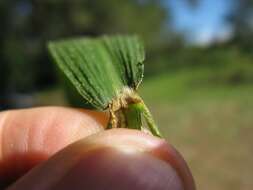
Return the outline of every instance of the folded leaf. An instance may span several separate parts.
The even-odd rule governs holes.
[[[128,87],[136,90],[143,77],[144,68],[143,64],[144,58],[144,49],[139,39],[135,36],[115,36],[113,37],[107,36],[99,38],[83,38],[66,40],[49,43],[49,50],[52,56],[55,61],[67,76],[87,102],[88,102],[97,109],[102,110],[106,109],[112,101],[120,95],[125,87]]]
[[[136,36],[105,36],[100,38],[83,38],[66,40],[49,43],[49,50],[52,56],[55,61],[87,102],[95,108],[101,110],[109,109],[110,115],[110,121],[108,127],[123,127],[142,130],[143,128],[142,118],[144,118],[151,133],[157,136],[161,136],[159,131],[154,122],[152,116],[142,100],[136,92],[136,90],[141,82],[143,77],[144,67],[143,63],[144,59],[144,47]]]

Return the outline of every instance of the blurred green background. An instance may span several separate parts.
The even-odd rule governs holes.
[[[61,73],[56,69],[50,60],[46,48],[46,43],[51,40],[83,35],[96,36],[103,34],[136,33],[143,39],[146,48],[145,77],[140,92],[154,114],[155,118],[167,140],[172,144],[184,155],[194,175],[198,189],[212,190],[216,189],[231,190],[250,190],[253,186],[253,85],[253,0],[222,0],[218,1],[204,0],[91,0],[1,0],[0,5],[0,19],[1,23],[0,36],[0,109],[8,109],[47,105],[69,105],[82,107],[82,102],[67,80],[60,80]]]

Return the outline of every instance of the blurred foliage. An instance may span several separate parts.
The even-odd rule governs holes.
[[[236,44],[238,45],[244,50],[250,53],[252,52],[253,48],[253,0],[237,0],[236,2],[235,0],[234,8],[233,12],[229,15],[227,19],[232,25],[234,29],[234,35],[232,40],[231,41],[232,44]]]
[[[204,48],[202,47],[182,47],[175,49],[171,49],[169,46],[168,49],[163,49],[164,53],[156,53],[149,61],[157,64],[150,64],[149,68],[146,72],[147,75],[170,74],[184,70],[190,70],[192,71],[204,68],[209,72],[207,73],[203,71],[203,76],[205,76],[205,82],[209,85],[213,85],[225,83],[233,85],[237,84],[246,83],[253,83],[253,67],[252,62],[253,56],[249,53],[244,51],[239,47],[234,45],[230,45],[230,41],[229,44],[218,44]],[[158,55],[163,54],[163,57]]]
[[[0,105],[7,101],[3,97],[18,93],[29,93],[58,84],[57,81],[56,69],[49,59],[46,47],[46,43],[51,40],[82,35],[97,36],[103,34],[126,33],[135,33],[141,36],[145,43],[147,53],[145,75],[150,76],[162,73],[166,74],[188,69],[207,68],[209,74],[206,73],[206,78],[202,80],[209,85],[220,83],[235,84],[252,82],[252,70],[253,28],[252,24],[253,12],[253,0],[232,0],[234,7],[229,16],[225,18],[231,25],[233,29],[233,34],[231,40],[221,43],[214,43],[207,47],[194,47],[187,44],[183,34],[174,32],[171,23],[171,8],[165,0],[108,0],[104,1],[94,0],[45,0],[41,1],[37,0],[4,0],[0,2],[0,19],[1,23],[0,38],[0,74],[1,78],[0,83],[1,87],[0,92]],[[67,90],[67,96],[71,98],[75,105],[81,105],[75,91],[71,90]],[[196,7],[201,0],[188,0],[189,6]],[[62,78],[65,89],[71,88],[66,80]]]
[[[33,90],[37,87],[42,87],[55,82],[55,76],[53,67],[47,56],[45,45],[47,41],[55,39],[81,35],[87,35],[94,36],[102,34],[123,33],[136,33],[142,36],[142,38],[148,42],[146,46],[150,46],[159,36],[163,29],[163,25],[167,22],[167,14],[166,9],[162,6],[160,1],[150,0],[139,1],[135,0],[122,1],[114,0],[99,1],[97,0],[70,1],[64,0],[46,0],[42,1],[30,0],[13,0],[9,1],[1,1],[0,5],[1,23],[0,39],[1,65],[0,75],[5,81],[1,80],[1,83],[5,83],[7,92],[25,92]]]

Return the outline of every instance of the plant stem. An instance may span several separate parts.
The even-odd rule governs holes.
[[[110,122],[107,128],[109,128],[107,129],[119,127],[117,128],[125,128],[141,130],[146,129],[143,127],[142,116],[144,117],[146,123],[149,130],[153,135],[159,137],[163,137],[158,129],[158,128],[153,119],[152,115],[147,107],[144,103],[140,98],[138,102],[134,102],[128,103],[126,107],[122,107],[116,111],[110,110],[111,117]]]
[[[129,128],[142,130],[142,125],[141,116],[143,115],[149,129],[154,136],[162,137],[160,132],[156,124],[155,123],[153,118],[152,115],[147,107],[144,103],[142,100],[140,103],[137,103],[131,104],[123,111],[126,121],[126,127]]]

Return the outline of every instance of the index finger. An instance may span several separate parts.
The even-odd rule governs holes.
[[[109,120],[105,113],[78,109],[58,107],[44,107],[42,108],[35,108],[29,109],[8,111],[0,113],[0,185],[4,182],[13,181],[25,173],[37,164],[47,159],[52,155],[73,142],[103,130]]]

